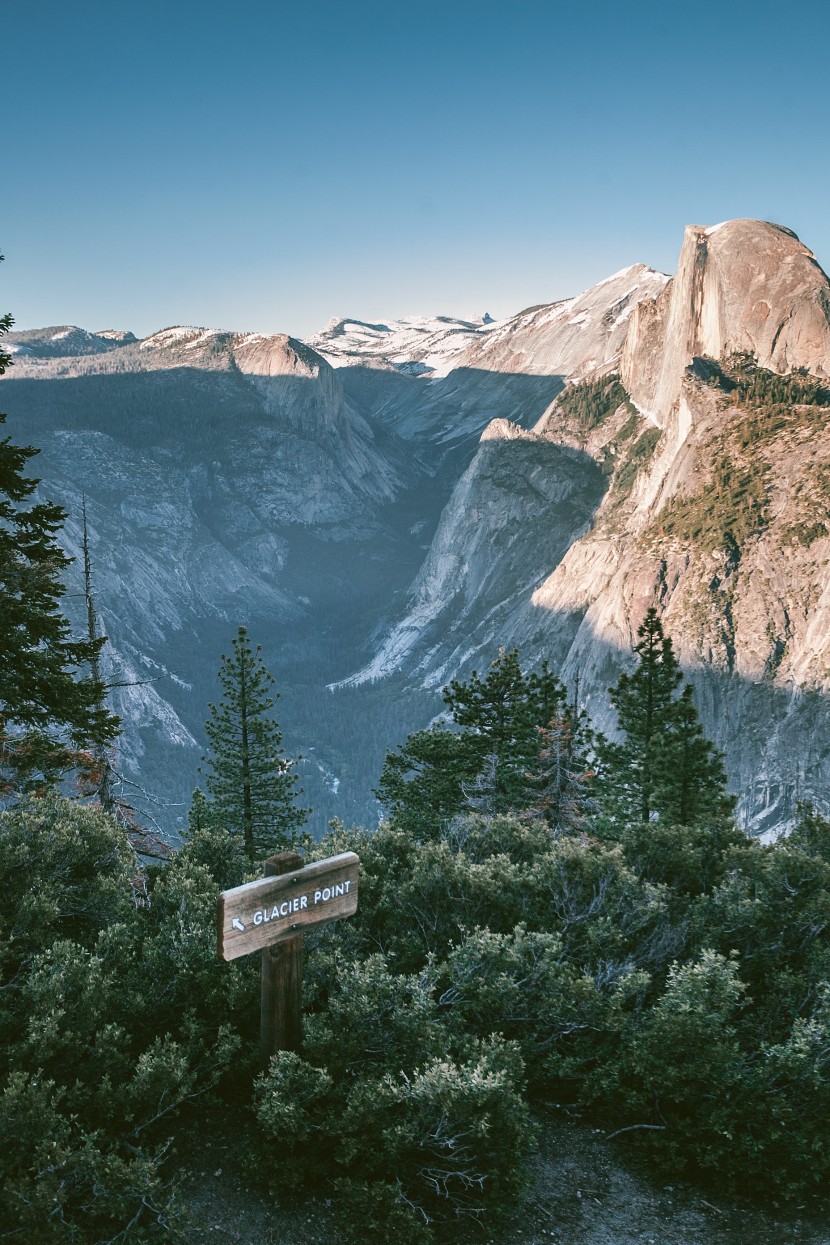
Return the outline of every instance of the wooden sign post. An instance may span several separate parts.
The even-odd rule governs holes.
[[[220,893],[217,905],[218,954],[225,962],[261,949],[262,953],[261,1022],[261,1054],[264,1067],[278,1050],[299,1050],[302,1040],[301,1003],[303,932],[353,914],[357,910],[359,861],[356,853],[348,852],[303,866],[302,856],[294,852],[284,852],[265,860],[264,878]]]

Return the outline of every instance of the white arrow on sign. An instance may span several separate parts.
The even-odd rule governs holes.
[[[244,932],[245,926],[239,918],[235,917],[232,920],[232,927],[240,931],[240,932]]]

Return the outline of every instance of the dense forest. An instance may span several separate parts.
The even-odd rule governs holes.
[[[60,509],[31,499],[35,482],[23,473],[35,450],[0,440],[0,843],[0,1240],[47,1242],[176,1241],[183,1228],[171,1141],[180,1125],[219,1102],[247,1114],[242,1146],[252,1187],[337,1198],[356,1237],[422,1245],[493,1222],[521,1190],[534,1140],[533,1103],[546,1099],[580,1108],[622,1146],[637,1146],[659,1167],[762,1195],[795,1198],[822,1187],[830,1170],[830,950],[830,825],[805,807],[790,837],[768,847],[736,830],[720,757],[702,733],[692,696],[656,611],[649,610],[638,633],[635,669],[611,688],[620,738],[608,742],[589,729],[574,694],[547,667],[526,670],[517,651],[495,653],[489,669],[446,687],[444,720],[401,741],[376,779],[385,821],[374,831],[334,823],[320,843],[303,833],[304,811],[276,721],[273,680],[242,627],[219,665],[221,697],[207,709],[210,749],[181,850],[151,855],[141,817],[107,782],[119,723],[107,709],[91,600],[89,635],[74,639],[61,611]],[[256,956],[222,964],[215,953],[217,893],[260,875],[263,856],[290,845],[311,861],[353,849],[361,858],[358,914],[306,937],[303,1048],[258,1063],[259,965]]]

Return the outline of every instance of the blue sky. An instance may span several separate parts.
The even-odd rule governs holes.
[[[684,225],[752,215],[788,224],[830,268],[830,6],[823,3],[584,3],[395,2],[283,3],[147,0],[140,5],[42,0],[0,15],[3,150],[0,163],[0,310],[12,310],[19,328],[61,323],[128,328],[141,335],[175,322],[308,335],[334,314],[375,320],[409,313],[501,316],[573,293],[634,261],[674,271]]]

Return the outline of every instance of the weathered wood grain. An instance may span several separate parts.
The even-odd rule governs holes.
[[[268,877],[220,893],[217,904],[218,956],[228,961],[293,937],[307,930],[353,914],[357,910],[359,861],[356,853],[348,852],[303,866],[301,857],[294,853],[281,853],[282,858],[291,857],[296,863],[287,866],[287,873]]]
[[[302,1044],[302,998],[303,934],[295,934],[262,949],[260,1049],[261,1063],[266,1070],[273,1055],[281,1050],[300,1052]],[[303,867],[302,857],[294,852],[283,852],[266,860],[264,870],[266,877],[290,877]]]

